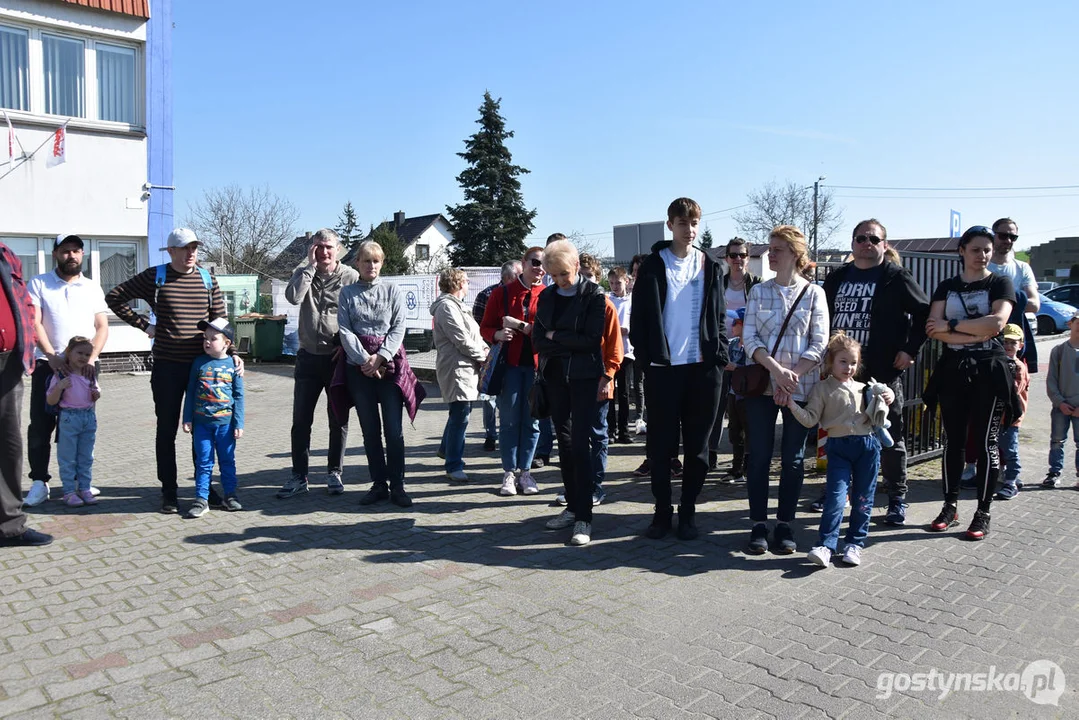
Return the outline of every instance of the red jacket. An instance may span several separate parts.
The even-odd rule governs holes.
[[[539,294],[546,288],[541,282],[528,288],[519,280],[496,289],[489,296],[480,329],[482,337],[489,343],[495,343],[494,334],[502,328],[502,318],[507,315],[530,323],[534,322]],[[522,333],[515,332],[508,349],[507,362],[512,366],[524,366],[528,360],[522,360],[521,356],[526,336]],[[533,367],[537,365],[534,345],[530,360]]]
[[[36,336],[34,325],[35,311],[24,281],[21,262],[12,250],[0,242],[0,292],[4,293],[15,322],[16,337],[13,350],[18,353],[26,373],[32,372],[34,364],[33,358]]]

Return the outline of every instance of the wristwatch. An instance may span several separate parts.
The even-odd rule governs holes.
[[[950,331],[954,332],[956,331],[959,320],[955,318],[948,320],[948,327]]]

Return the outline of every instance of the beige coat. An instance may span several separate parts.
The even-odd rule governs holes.
[[[430,311],[433,318],[433,333],[436,352],[436,374],[442,397],[447,402],[478,400],[479,370],[488,353],[488,347],[482,337],[477,323],[462,301],[453,295],[443,293],[432,303]]]

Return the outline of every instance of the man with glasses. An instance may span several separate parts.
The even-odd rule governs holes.
[[[890,504],[884,521],[890,525],[905,525],[907,480],[902,372],[912,365],[926,339],[925,325],[929,310],[929,298],[907,270],[884,259],[888,247],[886,229],[877,219],[861,221],[854,229],[852,243],[853,260],[830,273],[824,281],[833,332],[842,331],[862,344],[862,365],[856,379],[862,383],[871,378],[888,385],[897,398],[889,407],[890,432],[896,444],[881,451],[881,464]]]
[[[1014,220],[1007,218],[1000,218],[992,226],[994,235],[992,256],[987,268],[993,273],[1008,276],[1012,280],[1014,288],[1026,295],[1025,312],[1036,313],[1040,307],[1040,302],[1035,275],[1030,265],[1014,256],[1013,249],[1018,237],[1018,227]]]

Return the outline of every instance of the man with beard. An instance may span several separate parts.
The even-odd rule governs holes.
[[[61,354],[72,336],[91,337],[93,350],[88,368],[93,373],[95,363],[106,342],[108,334],[107,307],[101,286],[85,277],[81,272],[84,256],[84,242],[78,235],[68,235],[55,241],[52,253],[56,266],[54,270],[34,277],[28,285],[28,291],[36,312],[34,323],[36,332],[35,365],[32,375],[28,437],[29,476],[32,484],[25,501],[26,506],[37,506],[49,499],[49,469],[52,435],[56,426],[57,417],[46,410],[46,388],[55,371],[67,373],[66,360]]]

